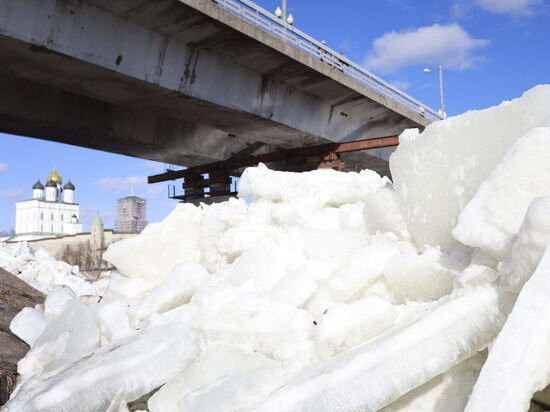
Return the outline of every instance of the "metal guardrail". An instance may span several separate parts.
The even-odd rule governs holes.
[[[388,83],[324,44],[311,37],[249,0],[211,0],[219,6],[266,31],[327,64],[363,84],[412,111],[432,121],[440,120],[444,118],[436,111]]]

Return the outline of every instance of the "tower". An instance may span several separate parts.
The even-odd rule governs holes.
[[[102,250],[105,244],[104,239],[104,227],[103,222],[98,212],[92,223],[91,228],[91,246],[93,250]]]
[[[135,233],[139,233],[147,226],[146,209],[146,200],[136,196],[132,195],[117,200],[117,218],[115,222],[115,232]]]
[[[74,193],[75,187],[70,180],[69,180],[67,184],[63,187],[63,201],[66,203],[74,203]]]
[[[63,180],[56,170],[55,166],[51,172],[46,179],[47,183],[51,181],[55,184],[56,191],[55,195],[55,199],[52,201],[60,201],[61,199],[62,186]],[[47,195],[48,191],[46,189],[46,197],[48,197]],[[48,186],[46,183],[46,187]]]
[[[58,191],[56,183],[52,180],[51,179],[46,182],[46,186],[45,191],[46,191],[46,195],[45,197],[46,201],[54,202],[57,201],[57,193]]]
[[[33,186],[33,199],[40,199],[44,197],[44,186],[40,181],[40,179],[38,179],[36,183]]]

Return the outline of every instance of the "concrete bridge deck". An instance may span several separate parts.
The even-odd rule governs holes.
[[[405,105],[350,76],[351,65],[337,67],[293,45],[289,37],[281,38],[225,8],[230,0],[0,0],[0,131],[55,141],[180,165],[193,165],[237,155],[334,141],[339,142],[397,134],[407,127],[423,127],[431,121],[411,105]],[[287,26],[284,31],[294,37],[293,29]]]

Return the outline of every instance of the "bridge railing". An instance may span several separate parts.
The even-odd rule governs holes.
[[[249,0],[211,0],[219,6],[227,10],[279,38],[285,41],[363,84],[410,110],[432,121],[440,120],[443,118],[441,114],[378,77],[321,42],[301,31]]]

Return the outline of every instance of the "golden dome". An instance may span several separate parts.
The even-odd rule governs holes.
[[[61,185],[63,181],[61,176],[59,175],[54,167],[52,171],[48,176],[46,180],[46,181],[50,181],[50,180],[54,181],[54,183]]]

